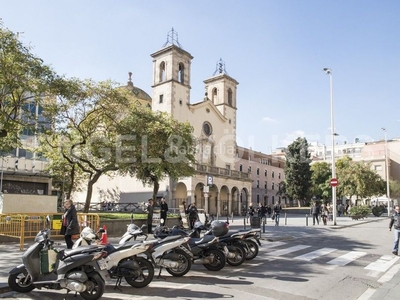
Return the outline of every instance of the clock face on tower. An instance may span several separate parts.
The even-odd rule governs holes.
[[[210,123],[208,122],[204,122],[203,125],[203,131],[206,136],[210,136],[212,133],[212,127]]]

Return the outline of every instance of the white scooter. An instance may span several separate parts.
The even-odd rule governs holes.
[[[107,256],[103,259],[105,267],[108,271],[109,277],[117,280],[115,287],[116,288],[120,285],[123,277],[132,286],[136,288],[146,287],[152,280],[154,276],[154,268],[151,262],[150,262],[145,258],[137,256],[148,250],[151,245],[150,243],[130,242],[116,247],[110,244],[107,244],[104,249],[107,253]],[[78,249],[84,245],[90,245],[96,243],[101,240],[95,232],[89,227],[85,227],[82,231],[78,240],[74,243],[73,248]],[[102,228],[98,232],[104,235],[104,229]]]

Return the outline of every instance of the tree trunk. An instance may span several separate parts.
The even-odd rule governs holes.
[[[91,178],[88,182],[87,188],[87,192],[85,204],[83,212],[86,213],[90,212],[89,211],[91,200],[92,195],[93,191],[93,186],[98,180],[103,173],[102,171],[97,171],[99,172],[96,172],[92,179]]]
[[[159,183],[157,179],[155,182],[154,180],[153,189],[153,196],[152,196],[154,203],[156,203],[158,191],[159,189]]]

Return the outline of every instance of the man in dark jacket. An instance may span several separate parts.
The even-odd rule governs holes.
[[[154,207],[154,203],[153,199],[149,199],[148,202],[147,211],[148,209],[147,224],[147,229],[149,234],[151,234],[153,233],[152,230],[153,217]]]
[[[72,237],[74,235],[75,235],[79,234],[80,230],[77,214],[77,212],[72,200],[69,199],[64,202],[65,212],[62,217],[62,226],[61,231],[60,233],[64,235],[65,240],[67,247],[67,249],[72,249],[73,244]]]
[[[319,225],[319,219],[320,209],[319,204],[318,206],[316,202],[313,202],[313,204],[310,210],[310,214],[312,215],[313,219],[313,225],[315,225],[316,220],[318,225]]]
[[[160,209],[160,219],[163,219],[164,220],[164,224],[166,224],[168,208],[168,204],[166,202],[164,197],[161,198]]]
[[[389,226],[389,230],[391,231],[393,225],[394,229],[394,243],[393,247],[392,254],[397,255],[398,255],[399,240],[400,232],[400,210],[398,205],[395,206],[395,211],[391,218]]]

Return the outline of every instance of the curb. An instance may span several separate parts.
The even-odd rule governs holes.
[[[10,287],[7,285],[3,285],[5,286],[0,286],[0,294],[4,294],[12,291]]]

